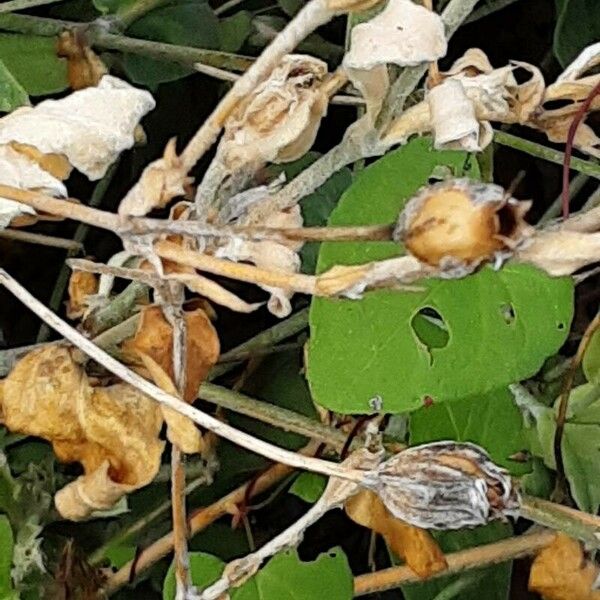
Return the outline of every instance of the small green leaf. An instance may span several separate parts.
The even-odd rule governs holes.
[[[136,551],[136,547],[132,545],[126,545],[122,544],[109,547],[105,552],[105,556],[110,562],[110,566],[115,569],[119,569],[135,557]]]
[[[401,587],[405,600],[433,600],[453,583],[462,578],[475,574],[482,576],[467,582],[455,598],[462,600],[507,600],[509,594],[512,563],[509,562],[470,572],[464,575],[437,578],[430,582],[405,586]],[[509,525],[496,522],[483,527],[447,532],[432,532],[444,552],[449,553],[484,544],[492,543],[510,536],[512,531]],[[482,590],[486,591],[482,597]]]
[[[289,489],[289,493],[293,494],[308,503],[315,503],[320,497],[324,491],[328,481],[325,476],[309,472],[304,472],[297,478]]]
[[[29,99],[26,91],[7,68],[0,59],[0,112],[11,112],[21,106],[29,104]]]
[[[308,357],[308,378],[315,402],[341,413],[365,413],[371,410],[369,400],[377,395],[383,399],[383,411],[389,413],[411,411],[420,407],[427,395],[437,401],[455,400],[486,393],[532,375],[539,370],[545,359],[560,348],[567,336],[573,311],[573,282],[568,278],[555,278],[526,265],[508,264],[498,271],[488,267],[460,280],[429,280],[418,283],[424,291],[414,292],[387,290],[367,292],[361,300],[313,298],[310,319],[311,334]],[[440,165],[449,166],[455,175],[476,172],[476,163],[463,152],[434,152],[428,139],[418,139],[379,160],[360,173],[341,199],[329,220],[330,225],[382,224],[394,222],[406,202],[428,179],[433,170]],[[403,249],[393,242],[355,243],[322,243],[318,264],[320,273],[336,265],[360,264],[401,255]],[[413,321],[418,313],[439,323],[436,330]],[[440,329],[446,329],[448,336],[446,344]]]
[[[582,365],[584,374],[587,380],[592,383],[600,383],[600,329],[593,334],[583,358]]]
[[[515,406],[512,394],[505,388],[479,396],[450,402],[436,403],[411,413],[409,429],[411,445],[444,440],[453,440],[461,442],[473,442],[484,448],[490,455],[494,462],[508,468],[513,475],[521,475],[530,470],[529,465],[516,462],[509,458],[514,454],[527,448],[527,442],[523,434],[523,422],[519,409]]]
[[[557,16],[553,45],[554,53],[563,67],[571,63],[584,48],[600,39],[600,3],[596,0],[556,0]]]
[[[16,593],[14,592],[11,575],[13,556],[14,541],[12,529],[8,518],[4,515],[0,515],[0,597],[4,600],[17,597]]]
[[[246,11],[240,11],[232,16],[219,20],[220,27],[221,49],[226,52],[234,53],[240,50],[249,35],[251,31],[251,15]]]
[[[67,61],[56,56],[56,40],[52,38],[32,35],[0,33],[0,56],[5,67],[26,93],[32,96],[48,95],[62,91],[68,88],[67,68]]]
[[[296,551],[285,552],[276,555],[251,579],[230,593],[231,600],[323,600],[350,600],[353,596],[353,578],[345,556],[341,550],[335,549],[321,555],[314,562],[304,562],[299,559]],[[213,583],[221,574],[224,564],[221,560],[211,555],[202,553],[190,553],[190,568],[193,584],[201,589]],[[164,581],[163,600],[175,600],[175,580],[172,564]]]
[[[561,448],[565,472],[573,498],[580,509],[595,515],[600,505],[600,386],[588,383],[571,389],[567,418],[563,433]],[[546,465],[552,469],[556,469],[554,450],[556,426],[555,416],[560,398],[556,402],[553,409],[538,405],[535,428],[530,431],[535,436],[531,445],[531,450],[543,458]]]
[[[179,0],[177,3],[154,10],[133,23],[126,33],[133,37],[185,46],[210,49],[218,49],[220,45],[219,21],[207,3],[201,0]],[[173,81],[193,73],[192,69],[169,62],[161,61],[131,54],[124,54],[124,65],[128,75],[132,81],[152,87],[164,82]]]

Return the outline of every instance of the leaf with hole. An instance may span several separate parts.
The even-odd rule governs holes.
[[[510,457],[527,448],[528,443],[523,430],[523,422],[519,409],[515,406],[512,394],[505,387],[483,395],[454,401],[435,403],[411,413],[409,422],[410,444],[414,445],[443,440],[453,440],[461,442],[472,442],[484,448],[489,454],[494,462],[506,468],[514,475],[522,475],[531,469],[527,463],[514,462]]]
[[[67,67],[67,61],[56,56],[56,42],[54,38],[33,35],[0,33],[0,56],[4,66],[21,87],[24,92],[32,96],[40,96],[60,92],[68,88]]]
[[[457,280],[433,279],[419,282],[420,291],[379,290],[367,292],[361,300],[313,298],[309,320],[311,332],[307,365],[308,378],[313,396],[318,404],[341,413],[363,413],[372,411],[369,400],[379,395],[383,401],[383,412],[391,413],[416,410],[428,397],[438,402],[483,394],[534,374],[548,357],[556,352],[566,339],[573,312],[573,284],[569,278],[553,278],[527,265],[507,264],[498,272],[488,266],[473,275]],[[477,174],[477,165],[465,152],[434,152],[428,139],[416,139],[404,147],[387,155],[360,173],[341,199],[329,220],[330,225],[382,224],[395,221],[407,200],[427,181],[433,170],[441,165],[448,166],[456,176]],[[338,264],[352,265],[402,255],[402,248],[392,242],[352,243],[322,243],[318,264],[320,273]]]
[[[350,600],[353,596],[353,579],[346,557],[340,549],[333,549],[311,562],[304,562],[299,559],[296,550],[277,554],[252,578],[240,587],[230,592],[231,600],[316,600]],[[202,553],[190,553],[190,562],[192,582],[197,588],[204,588],[214,582],[221,574],[224,564],[221,560],[211,555]],[[163,600],[175,600],[175,579],[172,564],[164,581]]]
[[[219,21],[206,2],[199,0],[180,0],[174,4],[156,9],[134,22],[127,31],[128,35],[138,38],[184,46],[209,49],[219,49],[221,42],[219,28]],[[172,63],[148,58],[132,54],[124,54],[124,66],[131,81],[152,87],[164,82],[173,81],[194,73],[193,69]]]

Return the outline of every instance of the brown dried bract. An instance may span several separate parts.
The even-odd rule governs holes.
[[[33,351],[20,360],[10,374],[0,385],[1,420],[9,430],[43,438],[51,442],[58,459],[65,462],[81,462],[85,473],[56,493],[55,502],[61,516],[73,520],[83,520],[95,511],[108,509],[125,494],[151,482],[159,468],[164,444],[159,438],[162,416],[158,405],[133,387],[125,384],[119,384],[104,388],[93,388],[81,366],[74,361],[71,351],[63,346],[52,346]]]
[[[426,264],[440,266],[461,264],[472,267],[492,258],[500,252],[509,252],[521,241],[530,230],[524,220],[524,216],[530,206],[530,202],[519,202],[509,197],[499,185],[472,182],[466,179],[457,179],[424,188],[408,202],[399,219],[394,235],[395,239],[404,243],[408,251]]]
[[[375,493],[371,491],[363,490],[345,502],[345,511],[352,520],[361,525],[369,528],[382,535],[390,548],[395,554],[404,559],[409,567],[420,577],[425,578],[445,569],[447,564],[443,553],[429,532],[423,529],[412,526],[394,517]]]
[[[220,351],[219,340],[215,329],[204,310],[199,308],[192,311],[186,312],[184,316],[186,328],[186,384],[183,396],[187,402],[193,401],[197,396],[197,392],[200,384],[206,377],[218,358]],[[150,306],[142,309],[140,321],[136,335],[123,343],[123,349],[127,354],[127,360],[139,363],[141,355],[148,355],[173,381],[173,328],[163,315],[162,309],[158,306]]]
[[[84,36],[80,32],[74,31],[64,31],[58,37],[57,55],[67,59],[68,77],[70,87],[75,90],[96,86],[104,75],[109,71],[100,59],[86,43]]]
[[[81,318],[87,310],[89,303],[89,297],[97,293],[98,289],[98,280],[95,274],[79,271],[73,271],[70,277],[68,289],[69,299],[67,305],[67,315],[69,319],[74,319]]]
[[[600,600],[600,591],[593,589],[599,573],[598,567],[584,557],[581,544],[575,540],[562,533],[558,533],[554,541],[540,552],[535,559],[531,568],[529,580],[529,590],[539,594],[546,600]]]

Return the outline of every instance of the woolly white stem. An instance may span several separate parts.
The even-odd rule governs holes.
[[[344,479],[366,485],[371,483],[376,474],[358,469],[348,469],[327,461],[311,457],[307,457],[285,450],[256,438],[204,413],[162,390],[135,373],[106,353],[51,311],[35,298],[11,276],[4,269],[0,269],[0,283],[4,286],[40,318],[64,337],[108,370],[156,401],[186,416],[199,425],[206,428],[236,444],[272,460],[294,467]]]

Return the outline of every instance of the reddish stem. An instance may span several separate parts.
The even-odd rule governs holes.
[[[593,101],[600,93],[600,80],[582,103],[574,116],[569,129],[567,137],[563,164],[562,183],[562,206],[563,218],[566,219],[569,217],[569,207],[570,203],[569,190],[569,178],[570,166],[573,144],[578,127],[585,117]]]

